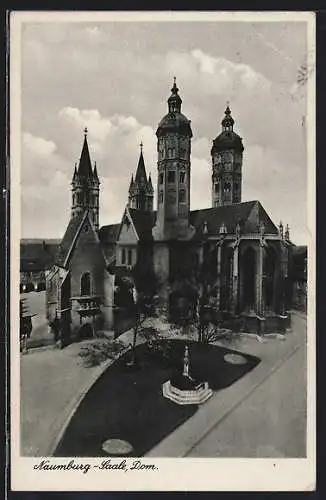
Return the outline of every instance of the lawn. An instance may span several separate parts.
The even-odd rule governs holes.
[[[134,450],[133,456],[142,456],[193,415],[198,409],[197,405],[179,406],[162,396],[162,384],[181,370],[185,344],[183,340],[170,340],[170,355],[165,359],[149,350],[146,344],[138,345],[137,356],[141,366],[140,370],[132,370],[126,367],[127,353],[107,369],[90,390],[74,414],[56,451],[54,456],[107,456],[101,449],[103,442],[110,438],[117,438],[130,442]],[[228,387],[255,367],[261,360],[249,355],[243,355],[248,362],[244,364],[233,364],[225,362],[224,355],[236,352],[226,348],[193,342],[188,342],[191,362],[190,367],[191,375],[202,381],[208,381],[211,388],[215,391]]]

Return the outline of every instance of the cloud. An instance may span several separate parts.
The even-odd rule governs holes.
[[[84,126],[88,127],[89,144],[92,161],[96,161],[101,179],[101,223],[116,222],[126,203],[130,177],[137,167],[140,140],[144,142],[144,153],[147,171],[152,173],[154,188],[156,184],[157,158],[155,128],[167,109],[166,103],[174,74],[183,100],[182,110],[192,122],[192,208],[210,206],[211,144],[222,128],[220,124],[228,99],[235,122],[235,129],[244,140],[244,199],[260,198],[276,222],[284,212],[297,228],[305,224],[305,200],[306,155],[302,117],[305,113],[305,91],[294,87],[296,68],[302,64],[303,44],[298,49],[286,30],[282,35],[287,36],[285,44],[274,25],[273,34],[259,22],[259,29],[264,35],[264,40],[252,36],[252,28],[237,27],[228,35],[229,26],[203,25],[201,30],[190,23],[175,24],[129,23],[41,23],[25,25],[22,43],[22,119],[24,131],[22,185],[26,206],[35,208],[45,225],[28,222],[28,207],[24,215],[26,235],[41,235],[43,230],[63,231],[69,214],[70,200],[70,182],[74,166],[81,153]],[[285,65],[283,56],[291,53],[291,65]],[[240,32],[245,33],[247,39],[241,44]],[[42,196],[52,203],[42,202]],[[253,51],[254,38],[258,44]],[[51,221],[46,227],[46,216]]]
[[[56,148],[56,144],[52,141],[46,140],[40,137],[36,137],[26,132],[27,133],[23,133],[23,143],[30,152],[42,156],[50,156],[55,152]]]

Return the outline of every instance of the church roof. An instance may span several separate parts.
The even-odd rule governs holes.
[[[233,149],[242,153],[244,149],[242,142],[242,138],[233,130],[234,120],[231,115],[231,110],[228,104],[225,111],[225,115],[221,122],[222,128],[222,132],[213,140],[213,144],[212,148],[211,153]]]
[[[234,149],[240,152],[244,150],[241,137],[233,131],[227,130],[229,131],[224,131],[219,134],[213,142],[212,152],[224,151],[227,150]]]
[[[243,234],[259,233],[259,221],[263,221],[265,225],[265,232],[271,234],[278,234],[278,230],[269,217],[259,201],[253,201],[239,203],[212,208],[197,210],[190,212],[190,223],[197,229],[197,234],[200,233],[206,221],[207,224],[208,236],[219,234],[220,227],[224,222],[228,233],[235,233],[237,224],[239,224]]]
[[[79,163],[78,170],[78,175],[85,178],[93,178],[93,174],[90,156],[87,139],[87,133],[85,130],[84,141],[83,146]]]
[[[152,229],[155,223],[156,219],[156,212],[152,211],[144,211],[142,210],[129,208],[129,212],[138,235],[141,241],[152,241]]]
[[[143,182],[146,184],[147,182],[147,178],[143,154],[142,150],[141,150],[138,163],[137,169],[135,177],[135,182],[138,183]]]
[[[264,222],[265,230],[266,234],[278,234],[278,230],[258,200],[250,201],[206,209],[194,210],[190,212],[190,224],[196,228],[195,238],[201,239],[202,237],[205,224],[207,228],[206,236],[218,236],[221,224],[225,224],[228,234],[235,234],[237,224],[239,224],[243,235],[260,233],[260,222]],[[152,241],[152,229],[155,225],[157,213],[156,211],[146,211],[129,208],[129,212],[136,230],[139,239],[144,242]],[[114,224],[116,225],[104,226],[100,229],[100,240],[104,243],[113,243],[117,240],[120,224]]]
[[[101,242],[108,243],[115,243],[117,239],[120,226],[120,223],[116,224],[114,224],[102,226],[99,230],[99,238]]]
[[[265,227],[265,232],[269,234],[278,234],[278,230],[258,200],[211,208],[196,210],[190,212],[190,224],[194,226],[196,230],[196,237],[201,238],[205,222],[207,225],[207,236],[215,236],[219,234],[220,227],[224,223],[229,234],[235,233],[237,224],[239,224],[243,234],[254,234],[260,232],[259,223],[263,220]],[[129,212],[138,235],[141,241],[152,241],[152,229],[155,225],[157,212],[129,208]],[[107,237],[113,242],[114,235],[119,236],[112,228],[120,225],[104,226],[105,229],[102,235],[103,241],[107,242]]]
[[[180,133],[192,137],[191,124],[190,120],[181,112],[173,112],[165,115],[160,122],[157,129],[156,134],[158,137],[165,133],[172,132],[176,130]]]
[[[77,232],[85,216],[85,212],[80,212],[76,217],[72,217],[69,222],[66,230],[62,240],[59,246],[55,260],[55,264],[61,267],[64,267],[67,258],[70,250],[75,238]]]
[[[171,90],[171,95],[168,100],[168,108],[169,112],[163,117],[158,126],[156,133],[157,137],[164,135],[167,133],[176,131],[180,133],[189,137],[192,137],[191,123],[185,115],[181,113],[181,108],[182,100],[178,93],[179,90],[176,84],[176,80],[174,76],[174,82],[173,86]]]

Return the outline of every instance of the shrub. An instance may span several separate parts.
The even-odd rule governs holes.
[[[117,340],[112,341],[107,339],[101,339],[88,344],[82,346],[78,354],[81,359],[84,366],[89,367],[100,365],[103,362],[110,359],[114,359],[127,347],[121,341]]]

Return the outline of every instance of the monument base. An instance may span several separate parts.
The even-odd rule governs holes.
[[[200,383],[195,382],[192,384],[184,384],[185,386],[189,385],[189,386],[193,385],[193,387],[185,388],[181,388],[177,387],[169,380],[162,385],[163,392],[163,396],[168,399],[179,405],[196,404],[203,404],[212,396],[213,392],[209,387],[208,382],[204,382]],[[189,381],[192,379],[188,379]]]

